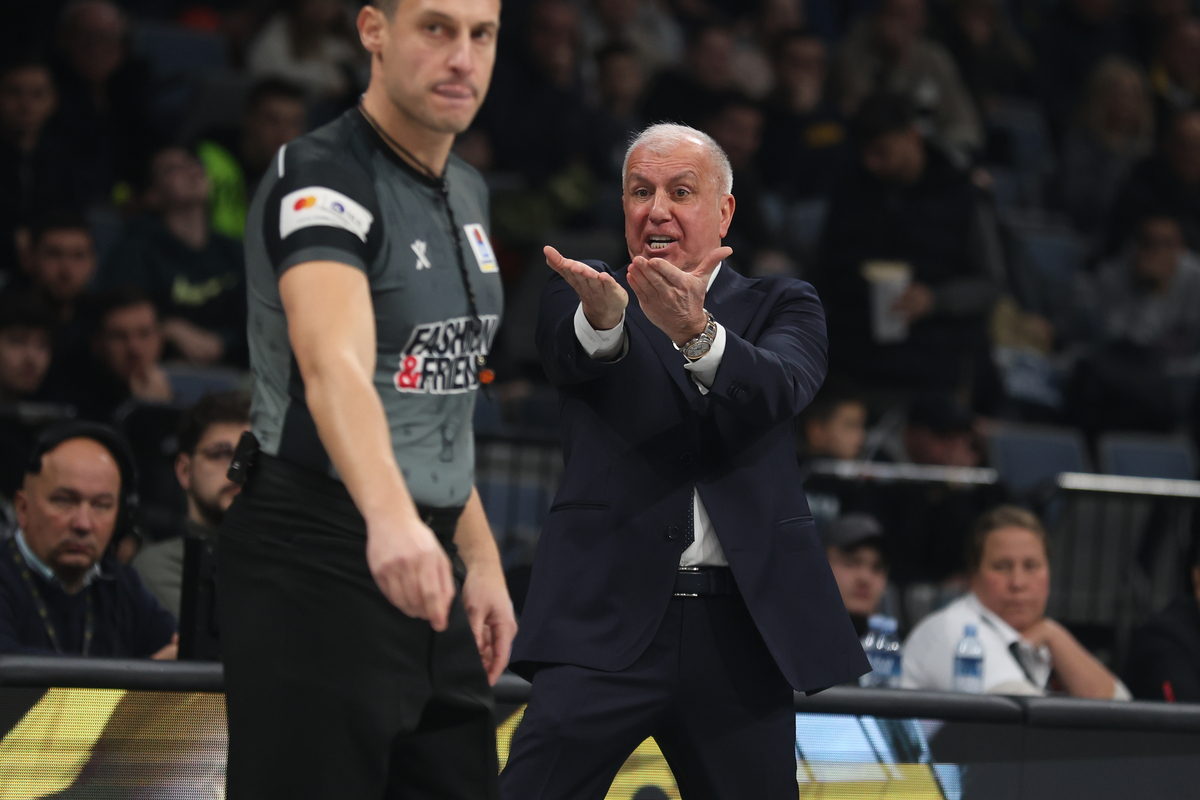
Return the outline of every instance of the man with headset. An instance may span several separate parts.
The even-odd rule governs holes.
[[[127,526],[136,501],[134,464],[128,446],[113,429],[93,423],[69,422],[51,427],[38,438],[26,469],[23,485],[13,497],[19,528],[14,537],[0,544],[0,654],[14,653],[174,659],[177,650],[176,621],[144,587],[133,569],[104,556],[116,531]]]

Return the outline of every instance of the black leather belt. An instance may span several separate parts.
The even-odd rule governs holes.
[[[674,596],[708,596],[738,594],[738,588],[734,579],[731,569],[726,567],[681,568],[676,574],[674,589]]]

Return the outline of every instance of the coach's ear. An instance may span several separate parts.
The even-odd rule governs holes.
[[[388,26],[388,21],[386,16],[382,11],[371,4],[362,6],[357,18],[357,26],[362,44],[366,50],[374,56],[378,56],[382,50]]]

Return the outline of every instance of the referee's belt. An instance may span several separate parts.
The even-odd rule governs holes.
[[[681,568],[676,574],[674,585],[674,596],[696,597],[738,594],[738,589],[732,571],[729,567],[702,567],[698,568]]]

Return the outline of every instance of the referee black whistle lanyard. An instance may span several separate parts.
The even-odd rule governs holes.
[[[56,629],[50,617],[48,608],[25,559],[21,553],[15,539],[8,539],[8,545],[12,559],[20,572],[33,598],[40,619],[56,653],[62,655],[64,651]],[[86,605],[82,655],[88,657],[95,630],[95,610],[93,593],[90,585],[84,589]]]
[[[450,188],[447,177],[438,175],[390,135],[366,109],[360,97],[358,109],[374,130],[420,172],[432,181],[438,184],[440,196],[450,227],[451,235],[456,245],[455,250],[457,264],[467,299],[471,333],[480,343],[481,353],[476,356],[477,375],[485,396],[490,400],[490,385],[494,378],[494,372],[486,367],[486,357],[487,343],[483,341],[483,325],[478,311],[476,295],[470,280],[463,249],[462,240],[450,200]]]

